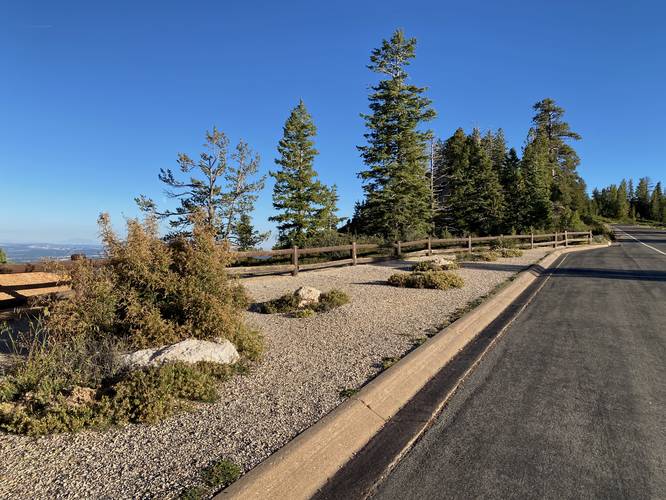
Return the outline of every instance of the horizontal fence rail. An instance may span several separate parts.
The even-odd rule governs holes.
[[[290,272],[296,276],[300,270],[313,269],[329,266],[352,265],[385,260],[405,255],[442,253],[471,251],[475,248],[485,248],[492,242],[507,240],[517,241],[517,246],[525,248],[535,248],[547,246],[560,247],[575,243],[591,243],[592,231],[578,232],[565,231],[560,233],[509,235],[474,237],[470,236],[454,238],[430,238],[404,242],[398,241],[389,246],[369,243],[354,243],[334,246],[310,248],[300,248],[296,246],[287,249],[242,251],[230,252],[234,264],[227,269],[233,275],[254,275],[282,273]],[[33,262],[31,263],[20,263],[0,264],[0,274],[39,272],[46,272],[53,270],[54,264],[47,262]],[[315,256],[321,254],[338,254],[334,257],[314,262],[301,262],[301,256]],[[58,261],[56,266],[65,270],[72,267],[82,256],[78,253],[69,261]],[[90,259],[92,265],[106,265],[105,259]],[[263,260],[274,260],[278,262],[262,264]]]

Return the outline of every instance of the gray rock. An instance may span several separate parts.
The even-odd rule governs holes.
[[[318,303],[322,292],[314,287],[304,286],[297,289],[294,294],[299,300],[297,307],[301,308],[313,304]]]
[[[225,364],[234,364],[240,357],[234,345],[229,340],[223,340],[216,342],[194,339],[187,339],[172,345],[140,350],[123,356],[121,364],[134,367],[154,366],[168,362],[174,362],[178,361],[191,364],[203,361]]]

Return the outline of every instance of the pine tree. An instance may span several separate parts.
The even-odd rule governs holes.
[[[521,162],[515,149],[511,148],[505,156],[500,172],[500,182],[503,186],[505,210],[504,219],[505,231],[521,231],[529,228],[529,224],[523,224],[522,215],[526,208],[525,189],[523,174],[521,170]]]
[[[181,174],[190,174],[189,180],[178,180],[171,169],[160,169],[159,180],[168,186],[166,193],[169,198],[179,200],[179,205],[174,209],[160,210],[152,199],[142,195],[135,199],[140,209],[159,218],[168,220],[170,227],[174,230],[170,236],[189,233],[193,216],[198,213],[202,214],[204,223],[214,230],[218,239],[226,239],[237,243],[236,227],[241,216],[249,213],[253,210],[257,195],[264,185],[264,177],[251,181],[252,177],[256,175],[259,167],[259,158],[244,141],[240,141],[232,155],[228,153],[229,141],[225,134],[214,127],[212,132],[206,132],[204,149],[196,162],[186,154],[180,153],[177,160]]]
[[[548,180],[550,164],[548,154],[548,141],[543,133],[538,133],[525,147],[521,164],[521,170],[524,181],[524,195],[523,202],[524,210],[522,219],[524,226],[535,229],[548,228],[552,222],[552,208]]]
[[[636,214],[638,217],[647,219],[650,218],[650,192],[649,187],[650,181],[648,177],[639,178],[639,182],[636,188],[635,195]]]
[[[653,190],[651,195],[650,208],[650,216],[652,220],[657,221],[661,221],[663,217],[662,216],[662,207],[663,195],[661,182],[657,182]]]
[[[627,181],[624,178],[620,183],[618,189],[617,212],[617,218],[621,220],[626,219],[629,215],[630,210],[629,201]]]
[[[364,233],[378,234],[390,239],[403,239],[430,231],[431,207],[427,174],[428,166],[427,142],[431,139],[431,132],[419,130],[421,124],[434,118],[435,112],[430,107],[431,101],[423,96],[425,89],[407,83],[406,67],[415,56],[416,39],[412,38],[406,39],[402,30],[396,30],[390,40],[383,40],[381,47],[372,51],[368,68],[387,77],[372,87],[372,93],[369,97],[371,113],[363,115],[368,131],[364,136],[368,144],[358,148],[364,161],[368,168],[358,174],[364,183],[365,200],[361,206],[367,213],[357,219],[366,221],[370,224],[362,229]]]
[[[236,226],[235,230],[237,237],[237,246],[239,251],[245,251],[255,249],[258,245],[269,237],[270,232],[266,232],[262,233],[254,229],[251,218],[248,213],[244,213],[239,217],[239,221]]]
[[[469,170],[465,178],[470,185],[468,190],[472,194],[467,201],[466,216],[467,222],[471,231],[481,235],[496,234],[500,231],[503,215],[504,202],[502,190],[497,171],[493,167],[492,159],[486,152],[477,136],[473,134],[468,140],[469,146]]]
[[[572,140],[581,140],[580,135],[572,130],[567,122],[563,122],[564,109],[556,105],[553,99],[547,98],[535,104],[533,108],[536,112],[533,118],[533,124],[530,134],[529,140],[534,140],[538,135],[542,135],[547,145],[549,167],[551,171],[551,181],[549,185],[551,192],[551,200],[565,209],[571,211],[582,211],[587,205],[586,185],[576,170],[581,161],[574,149],[568,142]]]
[[[448,232],[460,233],[469,232],[469,224],[466,218],[467,200],[473,193],[473,187],[469,181],[467,174],[470,168],[470,155],[468,138],[462,128],[458,128],[452,137],[443,142],[438,142],[438,153],[436,157],[435,169],[437,182],[436,189],[438,196],[438,204],[441,208],[436,220],[436,227]]]
[[[337,194],[322,184],[317,178],[317,174],[313,167],[314,159],[318,152],[315,148],[313,139],[316,134],[316,128],[302,100],[292,111],[283,128],[283,137],[279,142],[278,149],[279,157],[275,161],[281,168],[269,174],[276,179],[273,194],[273,206],[280,213],[268,219],[278,223],[278,247],[288,247],[294,245],[305,246],[308,238],[313,236],[320,230],[331,226],[331,221],[336,211]]]

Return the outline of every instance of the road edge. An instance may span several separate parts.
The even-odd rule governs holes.
[[[253,499],[274,498],[309,499],[383,428],[386,423],[406,404],[444,367],[481,332],[505,310],[511,303],[563,254],[605,248],[609,245],[588,245],[557,249],[521,273],[501,291],[445,328],[423,345],[408,354],[390,368],[380,374],[352,396],[214,497],[218,499]]]

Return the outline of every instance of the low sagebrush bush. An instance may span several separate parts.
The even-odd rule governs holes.
[[[228,277],[225,268],[231,258],[227,246],[216,242],[212,230],[195,220],[191,237],[182,236],[165,241],[159,237],[156,221],[149,218],[143,222],[128,220],[126,241],[120,240],[112,230],[108,216],[101,215],[99,222],[108,265],[96,266],[90,261],[83,259],[76,261],[74,267],[66,273],[74,293],[70,299],[49,303],[44,327],[52,334],[68,337],[73,335],[118,337],[124,339],[130,347],[143,348],[175,343],[186,338],[212,339],[225,338],[236,344],[242,343],[242,337],[257,335],[243,325],[243,312],[249,301],[238,280]]]
[[[38,382],[26,376],[26,370],[19,371],[3,379],[1,386],[6,388],[0,407],[0,429],[11,432],[35,435],[57,432],[70,432],[88,428],[102,428],[112,424],[139,423],[151,423],[156,422],[186,406],[188,402],[212,402],[218,400],[217,381],[225,380],[233,374],[235,367],[204,362],[191,365],[183,363],[173,363],[127,372],[120,372],[112,379],[105,379],[96,390],[88,389],[93,394],[89,400],[81,402],[71,400],[70,396],[79,385],[63,378],[41,378]]]
[[[391,286],[410,288],[421,288],[445,290],[451,288],[460,288],[464,285],[464,281],[461,277],[454,273],[443,271],[427,271],[425,272],[397,273],[389,277],[388,282]]]
[[[318,312],[325,312],[334,309],[343,305],[347,304],[350,300],[349,296],[343,291],[339,289],[332,289],[329,291],[321,294],[319,303],[316,305],[315,310]]]
[[[429,260],[417,262],[413,267],[412,271],[418,272],[433,271],[441,271],[454,270],[460,268],[456,261],[451,261],[445,264],[439,264],[434,261]]]
[[[224,488],[238,479],[242,472],[241,468],[230,460],[225,459],[221,459],[205,469],[202,475],[203,478],[210,487],[220,488]]]
[[[515,248],[502,248],[498,250],[498,252],[502,258],[504,258],[519,257],[523,255],[523,251],[521,249]]]
[[[213,233],[195,219],[192,237],[180,237],[167,242],[159,238],[155,221],[129,221],[127,239],[121,242],[111,230],[108,218],[102,215],[100,223],[108,264],[102,267],[82,258],[63,277],[71,280],[72,296],[64,300],[47,302],[42,322],[32,322],[28,332],[19,336],[16,345],[17,353],[25,354],[0,379],[0,428],[12,432],[35,434],[76,430],[129,422],[154,422],[173,413],[191,401],[211,402],[217,399],[216,383],[246,366],[242,362],[233,367],[207,363],[192,365],[176,363],[130,371],[121,364],[122,354],[134,348],[155,347],[189,338],[208,339],[226,338],[235,345],[244,360],[258,360],[263,349],[263,340],[259,333],[244,326],[243,316],[248,300],[239,282],[227,277],[224,267],[228,261],[229,250],[215,241]]]
[[[490,262],[498,260],[500,258],[500,254],[496,251],[489,250],[491,251],[475,252],[470,253],[464,252],[458,253],[457,255],[460,260],[467,261],[477,261]]]
[[[332,289],[327,292],[323,292],[319,298],[319,302],[306,305],[302,307],[298,308],[299,298],[295,293],[284,295],[275,299],[258,304],[256,308],[257,311],[264,314],[278,314],[276,313],[290,314],[295,317],[302,318],[311,317],[314,313],[321,312],[326,312],[341,306],[349,302],[349,296],[343,291],[339,289]]]

